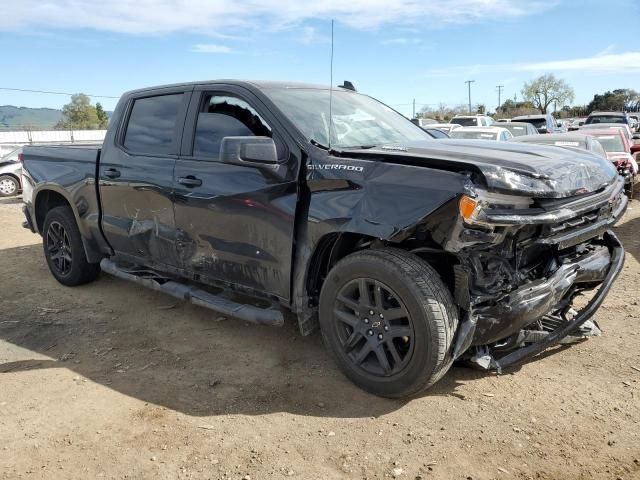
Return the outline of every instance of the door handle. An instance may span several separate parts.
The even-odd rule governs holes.
[[[109,178],[115,179],[121,176],[121,172],[118,170],[113,168],[109,168],[104,171],[104,175]]]
[[[202,185],[202,180],[195,177],[191,175],[187,176],[178,178],[178,183],[179,183],[190,188],[197,187]]]

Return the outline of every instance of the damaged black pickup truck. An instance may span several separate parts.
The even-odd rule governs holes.
[[[24,147],[25,226],[42,235],[45,256],[53,276],[64,285],[73,286],[95,280],[101,270],[245,321],[277,326],[294,316],[304,336],[319,326],[326,345],[345,374],[359,386],[380,396],[397,397],[416,394],[435,383],[458,358],[500,371],[561,342],[586,335],[597,328],[591,319],[624,264],[624,250],[610,228],[627,208],[623,182],[610,162],[588,153],[552,147],[482,141],[436,140],[393,110],[347,85],[337,88],[278,83],[217,81],[156,87],[125,93],[116,107],[103,147]]]

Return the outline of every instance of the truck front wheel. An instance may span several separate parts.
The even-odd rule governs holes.
[[[414,254],[396,248],[385,248],[357,252],[346,257],[337,263],[325,279],[320,296],[319,317],[324,342],[334,355],[338,365],[348,378],[366,391],[380,396],[396,398],[414,395],[428,388],[443,376],[450,367],[452,343],[458,321],[457,312],[449,291],[433,268],[426,262]]]
[[[98,264],[87,261],[79,230],[72,211],[68,206],[60,206],[52,209],[46,215],[42,230],[44,254],[50,270],[57,281],[67,286],[75,286],[91,282],[98,276],[100,269]]]

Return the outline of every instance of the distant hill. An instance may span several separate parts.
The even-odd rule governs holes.
[[[17,107],[9,105],[0,106],[0,130],[16,130],[28,127],[36,129],[52,129],[57,122],[62,119],[62,114],[61,110],[46,108],[39,108]]]

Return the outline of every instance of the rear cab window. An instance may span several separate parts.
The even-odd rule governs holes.
[[[181,92],[172,94],[160,95],[135,99],[131,108],[123,138],[122,144],[125,149],[133,153],[163,155],[168,155],[177,153],[176,143],[179,135],[179,121],[184,105],[185,94]]]

